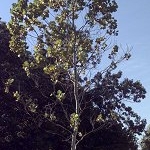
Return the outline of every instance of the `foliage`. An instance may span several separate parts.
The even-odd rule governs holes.
[[[12,18],[9,24],[9,29],[12,35],[10,45],[11,49],[21,57],[22,56],[26,55],[27,48],[34,53],[34,66],[42,65],[43,70],[53,78],[57,78],[57,74],[59,74],[64,69],[68,71],[74,66],[75,60],[71,58],[73,58],[74,48],[76,49],[76,64],[80,72],[84,73],[86,69],[94,67],[101,61],[101,55],[106,51],[108,47],[106,42],[111,35],[116,35],[118,34],[116,21],[112,15],[112,13],[116,11],[118,6],[115,1],[64,1],[62,0],[57,2],[55,1],[45,1],[47,0],[29,2],[26,0],[20,0],[18,3],[13,5],[13,9],[11,10]],[[115,67],[114,57],[115,57],[118,51],[118,47],[119,46],[115,45],[109,57],[110,59],[114,59],[111,67]],[[78,25],[76,21],[83,19],[83,23]],[[27,43],[27,39],[31,41],[34,47]],[[129,56],[127,52],[124,57],[128,58]],[[83,18],[79,16],[83,14]],[[26,67],[30,68],[30,66],[26,66]]]
[[[136,150],[138,148],[137,141],[136,137],[135,137],[129,132],[125,129],[121,129],[123,128],[119,125],[121,124],[115,124],[111,126],[110,127],[106,126],[102,128],[102,129],[95,133],[93,133],[88,137],[80,143],[79,149],[95,150],[99,149],[100,150],[127,150],[131,149],[132,150]]]
[[[122,71],[114,72],[117,66],[121,61],[130,59],[130,54],[128,51],[119,56],[120,48],[116,45],[109,45],[111,36],[118,36],[117,23],[112,15],[117,9],[117,3],[112,0],[102,1],[93,0],[83,1],[79,0],[73,1],[66,1],[62,0],[58,1],[38,0],[31,1],[25,0],[19,0],[11,10],[12,16],[8,25],[9,33],[5,24],[0,25],[1,35],[5,34],[6,38],[2,36],[0,39],[1,43],[0,54],[4,56],[0,61],[1,79],[0,77],[1,101],[1,114],[2,118],[1,149],[36,149],[66,149],[74,150],[79,149],[115,149],[132,148],[133,150],[137,148],[135,135],[142,133],[146,122],[139,117],[130,107],[126,106],[125,101],[136,102],[140,102],[145,96],[146,91],[140,82],[127,79],[122,80]],[[97,72],[91,76],[87,73],[101,67],[102,58],[108,55],[107,60],[110,64]],[[110,143],[103,143],[106,137],[110,139]],[[119,146],[120,140],[125,142]],[[10,40],[10,49],[8,45]]]
[[[149,125],[146,131],[145,130],[145,135],[143,137],[141,144],[142,150],[149,150],[150,148],[150,127]]]

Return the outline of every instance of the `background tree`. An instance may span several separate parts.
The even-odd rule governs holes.
[[[24,99],[26,101],[22,101],[22,103],[17,103],[20,98],[19,93],[23,93],[25,95],[31,95],[34,100],[38,97],[41,101],[45,98],[42,93],[42,89],[39,93],[39,89],[35,83],[27,75],[22,66],[23,61],[15,54],[9,49],[9,45],[10,35],[6,25],[3,21],[0,24],[0,57],[0,72],[0,116],[1,116],[0,121],[0,149],[3,150],[9,149],[12,150],[18,150],[22,149],[26,150],[31,149],[48,149],[51,147],[55,148],[60,149],[60,147],[57,148],[56,144],[61,142],[59,136],[55,136],[52,134],[47,132],[46,127],[44,128],[40,126],[43,116],[34,113],[35,109],[35,106],[33,102],[25,96]],[[40,69],[35,71],[38,72],[40,81],[38,84],[41,82],[44,86],[44,90],[47,90],[47,86],[51,87],[52,85],[46,77],[41,73],[40,75]],[[44,100],[41,104],[39,100],[39,104],[41,107],[40,112],[44,108],[45,104]],[[43,88],[42,85],[41,89]]]
[[[146,131],[145,130],[145,135],[143,137],[141,144],[142,150],[149,150],[150,148],[150,127],[149,125]]]
[[[87,147],[86,139],[92,139],[102,131],[119,125],[122,130],[132,135],[134,140],[135,135],[139,134],[143,131],[145,124],[145,120],[142,120],[137,114],[132,111],[132,108],[125,105],[124,100],[138,102],[145,97],[145,90],[139,81],[134,81],[127,79],[121,80],[122,71],[114,72],[117,66],[122,60],[129,59],[130,55],[128,51],[121,56],[117,55],[119,51],[118,45],[110,45],[110,37],[118,34],[117,29],[117,23],[111,14],[116,11],[118,7],[116,1],[98,1],[94,0],[84,1],[46,1],[48,0],[35,1],[19,0],[13,7],[11,11],[12,16],[8,26],[11,35],[10,48],[19,58],[17,59],[21,61],[23,70],[16,73],[21,77],[20,79],[13,76],[5,81],[5,85],[4,89],[9,89],[10,83],[13,82],[12,89],[8,93],[24,108],[25,114],[31,118],[33,124],[30,129],[34,129],[34,125],[36,124],[36,133],[28,132],[31,136],[35,135],[32,141],[39,143],[34,139],[42,128],[42,133],[49,134],[49,143],[47,148],[56,149],[68,149],[76,150],[81,148],[86,149],[99,149],[102,147],[97,142],[93,143],[93,147]],[[98,65],[102,62],[103,58],[108,58],[109,65],[101,69],[94,74],[94,70],[91,76],[87,73],[102,66]],[[61,145],[55,145],[58,141]],[[25,77],[20,75],[22,72]]]

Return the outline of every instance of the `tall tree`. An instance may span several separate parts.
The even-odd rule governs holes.
[[[98,132],[107,127],[108,128],[116,124],[120,124],[122,128],[134,135],[139,134],[143,131],[145,124],[145,120],[142,120],[137,114],[132,111],[132,108],[125,105],[124,100],[139,102],[145,97],[146,91],[139,81],[133,82],[133,80],[126,79],[122,81],[121,78],[122,72],[113,73],[118,63],[131,57],[128,51],[119,56],[120,51],[118,46],[110,43],[110,36],[118,36],[117,23],[112,14],[117,11],[118,5],[114,0],[90,0],[86,1],[82,0],[61,0],[57,1],[51,0],[36,0],[32,1],[24,0],[18,0],[11,10],[11,20],[8,25],[9,30],[11,35],[10,48],[20,59],[23,63],[23,68],[26,73],[26,80],[21,84],[17,82],[18,86],[12,93],[13,97],[20,103],[31,116],[36,118],[36,122],[38,126],[43,128],[59,139],[59,141],[68,143],[66,147],[70,146],[71,150],[80,149],[80,145],[93,134]],[[109,62],[108,66],[102,67],[103,57],[106,63]],[[17,81],[19,80],[12,78],[11,81]],[[27,88],[30,84],[32,88]],[[86,148],[85,143],[82,147]],[[4,87],[7,88],[7,82]],[[99,71],[94,73],[98,69]]]
[[[150,148],[150,127],[149,125],[146,131],[145,130],[145,135],[143,137],[141,144],[142,150],[149,150]]]

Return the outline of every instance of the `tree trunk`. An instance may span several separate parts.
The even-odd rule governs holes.
[[[76,147],[76,141],[77,131],[75,131],[72,135],[72,141],[71,146],[71,150],[77,150]]]
[[[76,1],[73,1],[72,5],[73,9],[72,21],[72,25],[74,32],[74,37],[73,52],[73,62],[74,78],[74,91],[75,107],[75,113],[79,118],[79,102],[78,87],[78,79],[77,64],[77,56],[76,41],[76,34],[74,20],[75,16],[74,18],[74,10]],[[72,134],[71,149],[72,150],[77,150],[76,145],[78,131],[79,119],[78,117],[75,121],[74,126],[73,132]]]

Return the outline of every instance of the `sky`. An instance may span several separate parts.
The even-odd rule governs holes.
[[[134,79],[134,81],[139,80],[147,90],[146,98],[140,103],[136,104],[130,104],[137,113],[143,118],[147,119],[148,124],[150,124],[150,76],[149,78],[150,72],[150,19],[150,1],[148,0],[136,1],[138,0],[116,0],[118,4],[119,7],[117,13],[115,13],[115,17],[118,21],[118,25],[119,35],[116,39],[118,44],[126,51],[127,47],[131,48],[132,50],[132,55],[131,59],[119,65],[119,69],[123,71],[123,76],[124,78],[128,77],[130,79]],[[10,17],[10,13],[11,4],[15,2],[17,2],[17,0],[1,0],[0,11],[0,17],[1,17],[3,21],[9,21]]]
[[[144,0],[140,1],[134,0],[117,0],[119,6],[118,10],[116,14],[116,18],[118,22],[119,35],[117,39],[117,43],[121,44],[124,49],[127,46],[132,48],[132,55],[131,59],[127,62],[121,64],[120,66],[123,71],[124,76],[135,80],[140,80],[142,84],[143,84],[147,91],[146,99],[145,99],[140,103],[136,104],[132,104],[132,106],[138,114],[142,117],[147,119],[148,124],[150,124],[150,72],[150,66],[149,68],[150,62],[150,8],[150,4],[149,0]]]

